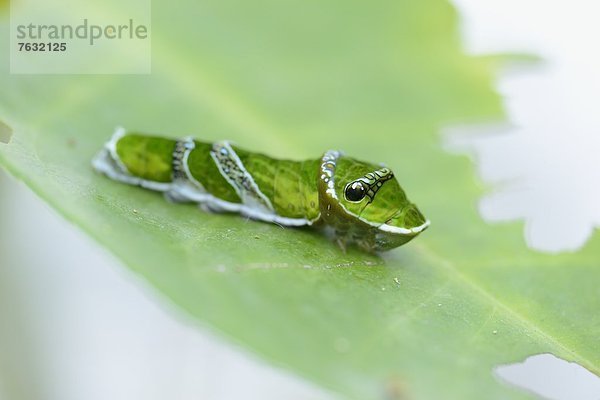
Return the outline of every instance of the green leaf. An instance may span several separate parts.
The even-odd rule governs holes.
[[[549,352],[600,373],[600,310],[599,235],[578,253],[553,256],[534,253],[525,248],[518,223],[490,227],[482,222],[474,206],[480,191],[468,160],[444,153],[437,133],[443,124],[501,117],[500,99],[491,89],[493,62],[465,56],[460,49],[455,11],[442,0],[361,2],[357,1],[180,1],[176,7],[153,3],[152,74],[90,76],[10,75],[5,64],[0,67],[0,119],[14,131],[10,144],[0,144],[0,163],[75,224],[82,228],[190,314],[267,359],[351,398],[466,399],[529,398],[526,394],[500,384],[493,376],[493,366],[521,360],[534,353]],[[345,254],[321,235],[302,229],[286,229],[229,215],[208,215],[191,206],[167,204],[160,195],[110,181],[92,172],[89,161],[117,125],[170,136],[194,135],[205,140],[230,139],[247,149],[290,158],[316,157],[328,148],[341,148],[355,157],[389,164],[408,193],[432,222],[432,227],[410,244],[379,257],[352,250]],[[87,12],[121,17],[117,0],[93,3]],[[8,21],[4,17],[0,30],[7,35]],[[0,47],[8,55],[6,40]]]

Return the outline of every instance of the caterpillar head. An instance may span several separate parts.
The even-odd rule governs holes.
[[[333,227],[337,238],[341,244],[354,242],[364,249],[371,251],[388,250],[408,242],[429,226],[429,222],[414,204],[410,202],[390,169],[343,156],[336,151],[328,151],[322,158],[319,185],[320,205],[323,221]]]

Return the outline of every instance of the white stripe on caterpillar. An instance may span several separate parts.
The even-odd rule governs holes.
[[[210,153],[218,169],[227,182],[233,187],[244,205],[261,211],[265,213],[275,214],[274,208],[269,200],[261,191],[250,174],[245,168],[243,164],[235,152],[227,141],[214,143]]]

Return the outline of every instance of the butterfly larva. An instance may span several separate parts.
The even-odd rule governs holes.
[[[173,202],[197,202],[205,211],[220,212],[236,212],[253,219],[275,223],[286,226],[310,226],[328,228],[341,247],[353,242],[367,251],[388,250],[406,243],[428,227],[429,223],[413,203],[409,201],[390,169],[350,158],[337,151],[328,151],[320,158],[303,161],[280,160],[243,150],[225,141],[211,144],[187,138],[176,140],[128,132],[119,128],[93,161],[94,168],[114,180],[162,192]]]

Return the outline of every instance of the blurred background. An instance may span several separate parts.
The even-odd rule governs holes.
[[[190,320],[76,228],[67,223],[26,188],[0,170],[0,321],[0,398],[7,399],[89,400],[94,399],[333,399],[337,396],[265,363],[232,345],[225,343]],[[502,95],[508,121],[482,125],[449,124],[440,135],[440,143],[450,151],[472,154],[480,179],[496,189],[480,201],[479,209],[483,218],[493,223],[517,220],[526,220],[524,239],[531,248],[543,252],[574,251],[584,245],[600,222],[600,160],[600,113],[596,112],[600,94],[600,52],[596,43],[600,35],[600,5],[593,1],[454,0],[461,25],[461,39],[466,52],[479,55],[517,53],[533,55],[539,60],[508,65],[497,75],[496,88]],[[565,382],[544,382],[544,389],[529,388],[550,398],[564,398],[556,384],[564,388]],[[582,398],[600,398],[597,381],[577,382]],[[523,387],[544,372],[538,369],[521,373]],[[556,234],[555,225],[563,228]]]

